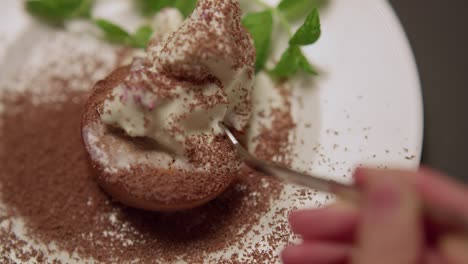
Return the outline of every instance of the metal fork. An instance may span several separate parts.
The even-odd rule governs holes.
[[[249,153],[239,142],[230,130],[221,121],[219,125],[231,143],[245,163],[253,169],[257,171],[277,178],[285,182],[290,183],[309,188],[334,194],[346,202],[350,202],[353,204],[359,204],[361,201],[361,195],[357,188],[353,185],[349,185],[325,179],[321,177],[298,172],[282,166],[258,159]],[[425,205],[425,213],[438,218],[442,217],[444,222],[449,222],[449,224],[459,228],[468,234],[468,216],[461,216],[444,208],[436,207],[426,204]]]
[[[285,167],[258,159],[249,153],[239,142],[230,130],[221,122],[218,124],[240,156],[248,166],[257,171],[277,178],[285,182],[294,184],[305,187],[339,195],[340,197],[353,200],[357,200],[359,196],[358,192],[352,185],[348,185],[325,179],[321,177],[298,172]]]

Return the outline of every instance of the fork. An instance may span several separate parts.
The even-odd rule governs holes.
[[[326,179],[316,175],[311,175],[295,171],[285,167],[256,158],[245,149],[224,123],[219,122],[219,126],[224,133],[243,161],[251,168],[266,175],[273,176],[284,182],[290,183],[301,186],[337,195],[340,198],[345,201],[355,205],[361,203],[361,194],[357,188],[351,184],[345,184]],[[468,234],[468,219],[450,211],[445,208],[435,207],[431,205],[425,204],[425,213],[439,218],[442,217],[452,225],[459,228]]]

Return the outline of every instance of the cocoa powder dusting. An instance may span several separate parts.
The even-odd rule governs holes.
[[[127,208],[115,203],[100,190],[94,179],[80,139],[79,121],[85,94],[80,93],[80,102],[53,103],[35,106],[24,96],[7,103],[2,143],[0,175],[2,201],[8,207],[3,221],[8,221],[18,216],[24,219],[28,236],[40,242],[47,244],[55,242],[60,250],[67,252],[77,252],[81,258],[91,258],[104,262],[125,262],[139,258],[142,264],[156,260],[167,262],[174,261],[180,256],[191,263],[203,262],[205,253],[221,251],[242,238],[257,224],[261,216],[269,210],[270,200],[278,198],[282,188],[281,184],[263,176],[254,174],[246,168],[242,170],[237,181],[219,198],[203,207],[184,212],[169,214],[150,213]],[[4,256],[21,248],[21,244],[10,235]],[[20,107],[21,111],[9,114],[10,107]],[[1,240],[6,240],[8,232],[2,229]],[[261,181],[269,181],[269,188],[262,188]],[[255,200],[250,199],[252,193],[256,193]],[[29,255],[33,260],[38,253]]]
[[[285,186],[275,179],[254,173],[247,168],[241,169],[236,181],[218,198],[202,207],[178,213],[152,213],[125,207],[114,201],[99,188],[81,141],[80,128],[80,117],[88,92],[82,88],[74,89],[81,84],[92,88],[92,83],[105,76],[91,76],[68,72],[59,82],[47,77],[61,75],[58,70],[51,73],[45,69],[34,71],[41,75],[40,82],[23,82],[27,85],[17,93],[12,89],[0,97],[4,111],[0,113],[0,204],[0,263],[66,263],[95,261],[99,263],[169,263],[180,261],[191,263],[275,263],[279,261],[277,254],[280,247],[291,242],[293,238],[287,223],[287,213],[296,207],[291,205],[290,200],[302,205],[309,203],[313,193],[299,189],[285,196]],[[288,107],[284,110],[273,111],[273,127],[277,132],[269,134],[265,128],[257,139],[259,146],[256,154],[266,158],[282,157],[279,162],[289,163],[287,138],[294,125]],[[76,65],[72,68],[62,67],[58,68],[80,71],[81,60],[69,60],[66,54],[72,54],[75,47],[71,44],[56,57],[51,55],[56,48],[50,50],[48,58],[67,65]],[[29,92],[41,86],[41,97],[50,96],[50,100],[37,100],[37,95]],[[90,52],[84,61],[88,61],[95,57],[95,52]],[[38,76],[27,76],[33,80]],[[61,100],[51,100],[57,97]]]
[[[276,87],[280,92],[283,102],[283,107],[273,108],[269,117],[271,120],[271,128],[264,126],[260,127],[260,132],[253,140],[259,142],[255,149],[255,154],[260,158],[267,160],[271,160],[290,167],[293,158],[291,136],[294,140],[294,129],[296,128],[296,124],[291,115],[291,103],[290,99],[291,95],[290,86],[283,84]],[[265,114],[263,113],[259,113],[259,117]]]

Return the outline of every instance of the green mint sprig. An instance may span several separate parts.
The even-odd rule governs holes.
[[[29,13],[50,24],[57,26],[62,26],[65,21],[70,19],[82,17],[85,18],[89,18],[91,14],[91,9],[93,5],[94,1],[92,0],[66,0],[68,1],[60,0],[27,0],[25,3],[26,9]]]
[[[143,14],[148,16],[153,15],[160,11],[160,10],[164,8],[169,7],[177,8],[185,17],[187,17],[192,13],[195,8],[197,4],[197,0],[139,0],[138,5]]]
[[[83,18],[92,19],[94,24],[101,29],[104,34],[105,39],[112,43],[126,45],[138,48],[146,48],[154,30],[149,26],[142,26],[133,34],[129,33],[120,26],[103,19],[93,19],[91,16],[91,11],[95,1],[93,0],[26,0],[25,5],[26,10],[32,15],[53,25],[58,26],[63,26],[66,21],[81,17]],[[166,7],[171,7],[176,8],[186,17],[191,14],[197,4],[197,0],[139,0],[138,2],[142,13],[147,15],[154,14]]]
[[[267,69],[268,73],[275,77],[282,78],[287,78],[292,76],[301,71],[311,74],[316,75],[317,72],[304,55],[300,47],[313,44],[320,38],[321,32],[321,28],[319,14],[316,8],[311,5],[318,0],[282,0],[277,7],[271,7],[260,0],[254,2],[267,9],[265,11],[247,14],[243,20],[243,24],[249,31],[253,38],[257,54],[256,71],[265,70],[265,65],[267,60],[270,55],[272,31],[273,31],[273,15],[277,18],[286,31],[290,36],[288,48],[285,50],[276,66],[272,69]],[[304,22],[293,35],[289,20],[296,20],[298,15],[303,14],[305,9],[309,13]]]
[[[279,3],[278,8],[285,17],[290,21],[295,21],[302,18],[310,12],[314,7],[319,9],[324,6],[328,4],[329,0],[284,0]]]
[[[154,32],[152,27],[147,25],[144,25],[139,27],[133,35],[132,40],[133,46],[135,47],[146,48]]]
[[[293,76],[300,70],[313,75],[317,75],[317,71],[313,67],[303,53],[300,47],[302,46],[314,44],[319,38],[321,34],[320,23],[317,9],[313,9],[306,19],[304,23],[289,40],[289,46],[282,56],[275,68],[269,71],[274,76],[281,78],[285,78]]]
[[[288,47],[282,55],[280,60],[274,69],[270,70],[269,69],[269,73],[276,77],[283,78],[287,78],[292,76],[296,74],[301,70],[305,72],[313,75],[317,75],[316,71],[309,62],[302,52],[299,46],[293,45]]]
[[[301,47],[315,43],[319,39],[321,32],[318,10],[312,8],[322,5],[328,0],[282,0],[277,7],[271,7],[260,0],[252,0],[266,9],[264,11],[246,14],[242,22],[252,35],[257,54],[257,58],[255,66],[256,72],[266,70],[271,76],[281,78],[288,78],[301,71],[311,74],[318,74],[302,52]],[[91,10],[95,0],[26,0],[26,9],[33,15],[52,24],[62,26],[65,21],[81,17],[91,19]],[[113,43],[127,45],[139,48],[146,48],[153,31],[150,26],[142,26],[134,33],[129,33],[121,27],[109,21],[101,19],[93,19],[94,24],[104,32],[104,38]],[[177,8],[184,16],[188,17],[197,5],[197,0],[138,0],[139,7],[144,15],[153,15],[166,7]],[[273,29],[273,19],[277,18],[290,37],[289,45],[282,55],[276,66],[272,69],[264,69],[270,55]],[[309,13],[301,27],[293,34],[289,23],[302,17],[307,13]]]
[[[255,66],[256,72],[261,71],[264,67],[269,56],[271,45],[271,41],[273,25],[273,14],[271,10],[264,10],[266,11],[255,13],[251,13],[246,15],[243,20],[243,24],[249,31],[254,39],[254,43],[257,54],[256,62]]]
[[[314,8],[307,17],[304,23],[296,32],[291,38],[289,42],[290,45],[299,45],[301,46],[314,44],[320,37],[321,33],[321,28],[319,15],[317,9]]]
[[[96,19],[94,22],[96,26],[100,28],[104,34],[105,39],[112,43],[128,45],[133,47],[140,48],[145,48],[147,45],[153,33],[152,27],[148,26],[143,26],[139,27],[135,33],[131,34],[121,27],[107,20],[101,19]]]

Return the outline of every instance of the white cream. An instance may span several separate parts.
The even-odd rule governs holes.
[[[155,18],[155,21],[164,21],[165,26],[154,25],[158,28],[172,29],[179,28],[174,32],[156,32],[147,50],[147,55],[143,60],[137,59],[133,62],[131,71],[126,83],[121,83],[114,88],[110,97],[105,101],[101,118],[104,123],[122,128],[131,137],[145,137],[153,139],[165,150],[183,156],[187,141],[190,136],[205,134],[213,137],[221,133],[218,126],[218,121],[225,121],[240,131],[245,128],[250,118],[251,104],[250,99],[253,86],[253,60],[247,60],[254,55],[252,40],[245,30],[238,31],[241,27],[238,6],[233,0],[202,0],[200,5],[188,19],[180,26],[180,16],[167,16],[163,18]],[[219,81],[200,82],[193,80],[205,75],[212,77]],[[238,29],[237,38],[225,34]],[[236,64],[243,55],[249,63]],[[221,12],[222,8],[227,6],[232,7],[232,12]],[[206,14],[211,14],[215,19],[207,20]],[[242,52],[238,49],[237,44],[244,44]],[[243,43],[237,43],[240,37]]]

